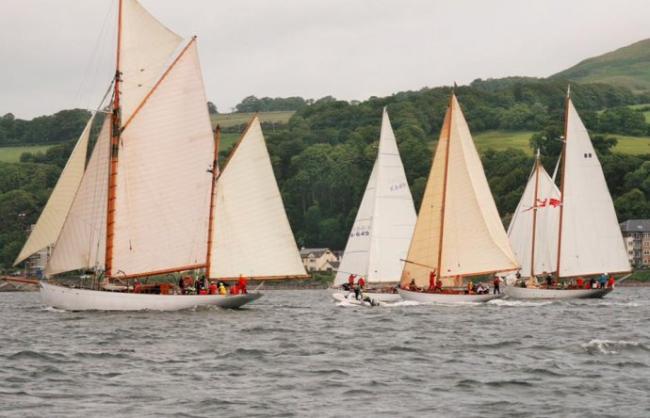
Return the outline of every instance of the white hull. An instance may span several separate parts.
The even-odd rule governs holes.
[[[377,302],[384,303],[393,303],[398,302],[402,300],[401,296],[397,293],[374,292],[368,291],[361,292],[364,297],[369,297]],[[336,289],[330,289],[331,296],[338,301],[342,301],[350,294],[354,295],[354,292],[347,292],[342,290]]]
[[[434,293],[418,292],[402,289],[398,289],[399,293],[404,300],[411,301],[415,301],[421,303],[441,303],[445,304],[450,303],[480,303],[485,302],[502,297],[504,295],[498,294],[456,294]]]
[[[200,306],[218,306],[224,308],[238,308],[261,297],[262,293],[250,293],[241,295],[173,295],[142,294],[113,292],[72,288],[41,282],[40,295],[44,305],[71,311],[83,311],[87,310],[104,311],[140,311],[144,310],[159,311],[174,311],[193,308]]]
[[[512,286],[507,286],[503,288],[505,293],[509,298],[518,299],[558,299],[556,300],[567,299],[596,298],[601,298],[612,291],[614,288],[586,289],[555,289],[533,288],[524,288]]]

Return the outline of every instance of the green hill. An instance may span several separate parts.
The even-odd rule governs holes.
[[[650,39],[646,39],[599,56],[587,59],[568,69],[553,75],[552,78],[561,78],[579,82],[604,83],[626,87],[635,92],[650,91]]]

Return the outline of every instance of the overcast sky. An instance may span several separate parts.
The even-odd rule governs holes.
[[[547,76],[564,69],[586,58],[650,37],[650,1],[646,0],[317,0],[140,0],[148,10],[171,29],[185,37],[198,35],[199,49],[208,98],[222,111],[227,111],[247,95],[317,98],[330,95],[347,100],[389,95],[395,92],[429,86],[470,83],[473,79],[514,75]],[[0,8],[0,115],[10,112],[21,118],[29,118],[67,108],[96,106],[113,73],[116,0],[1,0]]]

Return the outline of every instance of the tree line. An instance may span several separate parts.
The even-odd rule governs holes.
[[[291,225],[299,245],[343,249],[376,156],[383,106],[388,109],[411,190],[418,210],[451,89],[445,86],[398,93],[384,98],[374,97],[362,102],[348,102],[326,97],[298,109],[286,125],[276,125],[274,130],[265,130],[269,151]],[[556,140],[562,135],[566,81],[523,78],[510,78],[495,80],[478,80],[455,90],[473,134],[488,129],[526,129],[536,132],[530,139],[531,147],[540,147],[546,169],[552,172],[561,148],[561,142]],[[650,217],[650,155],[636,156],[613,153],[617,133],[642,132],[637,115],[644,115],[626,107],[650,99],[634,95],[625,88],[594,84],[572,85],[572,98],[592,135],[620,220]],[[35,222],[72,148],[72,142],[64,143],[43,153],[25,154],[20,164],[0,163],[0,265],[9,266],[25,240],[27,227]],[[498,151],[489,150],[481,155],[488,180],[503,221],[507,225],[522,193],[533,162],[533,158],[519,150]],[[87,115],[68,139],[75,140],[87,120]]]

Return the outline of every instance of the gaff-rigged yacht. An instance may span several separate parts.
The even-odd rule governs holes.
[[[500,295],[467,293],[463,290],[463,278],[517,270],[519,266],[511,249],[467,124],[454,93],[452,93],[430,172],[401,279],[399,292],[403,299],[427,303],[452,303],[483,302],[500,297]],[[429,281],[433,271],[441,282],[442,288],[434,291]]]
[[[368,286],[362,293],[378,302],[395,302],[402,299],[393,288],[398,282],[416,219],[414,204],[387,111],[384,108],[377,156],[357,214],[345,248],[341,263],[333,284],[333,297],[340,302],[348,292],[340,288],[346,284],[351,273],[358,279],[363,277]]]
[[[220,255],[230,249],[248,249],[247,241],[256,237],[233,234],[225,238],[220,230],[247,231],[240,216],[232,214],[229,202],[240,202],[250,190],[259,191],[255,182],[263,178],[269,193],[279,195],[274,177],[269,175],[270,162],[257,118],[253,120],[221,173],[217,163],[218,135],[213,139],[195,38],[184,44],[181,38],[161,24],[135,0],[119,0],[116,75],[113,81],[110,117],[105,118],[87,166],[83,168],[91,121],[86,127],[34,231],[21,255],[28,254],[44,245],[54,244],[45,272],[48,277],[77,270],[92,270],[103,278],[95,288],[68,287],[50,280],[41,284],[43,304],[69,310],[175,310],[207,305],[236,308],[261,297],[260,293],[220,295],[141,294],[114,282],[187,271],[206,271],[211,278],[237,269],[237,275],[252,272],[240,257],[229,260],[229,269],[212,263],[222,263]],[[263,217],[266,222],[280,222],[280,228],[290,231],[281,201],[270,202],[269,217],[259,199],[249,201],[258,206],[253,217]],[[293,265],[273,269],[274,274],[304,273],[294,241],[283,260],[294,258]],[[258,245],[269,243],[263,234]],[[257,219],[248,222],[256,225],[264,221]]]
[[[565,102],[565,127],[564,144],[561,158],[562,162],[559,214],[552,219],[556,233],[546,233],[546,239],[538,241],[532,236],[531,243],[531,254],[535,255],[538,247],[546,254],[549,250],[555,251],[554,266],[546,272],[555,272],[556,276],[565,282],[562,286],[549,288],[536,286],[532,287],[509,286],[504,289],[509,297],[527,299],[552,299],[597,298],[602,297],[612,291],[614,287],[579,289],[565,279],[606,273],[613,274],[630,272],[630,265],[611,196],[609,192],[601,166],[587,131],[572,102],[568,90]]]

